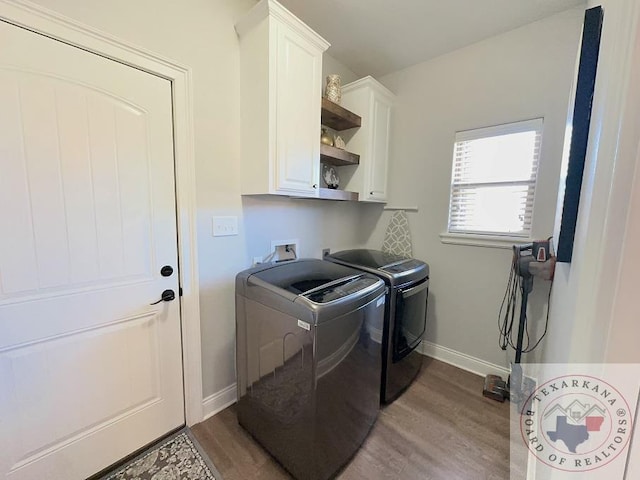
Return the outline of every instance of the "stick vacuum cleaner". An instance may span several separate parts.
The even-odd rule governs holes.
[[[528,298],[533,289],[533,282],[534,276],[547,280],[552,280],[555,266],[555,257],[550,255],[550,238],[545,241],[535,242],[523,245],[514,245],[512,263],[508,285],[504,296],[499,315],[500,319],[500,347],[505,351],[509,346],[515,349],[515,360],[511,365],[511,374],[508,380],[503,380],[499,375],[487,375],[484,382],[483,395],[489,398],[502,402],[515,395],[519,396],[522,389],[522,371],[520,366],[522,354],[530,352],[539,345],[547,330],[548,320],[543,333],[533,346],[524,346],[524,339],[527,328],[527,310]],[[513,342],[513,330],[518,294],[521,296],[516,342]]]

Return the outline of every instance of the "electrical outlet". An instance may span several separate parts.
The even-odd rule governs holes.
[[[212,234],[214,237],[221,236],[229,236],[238,235],[238,216],[214,216],[212,220]]]
[[[322,249],[322,256],[323,258],[329,255],[330,253],[330,248],[324,248],[326,249]]]

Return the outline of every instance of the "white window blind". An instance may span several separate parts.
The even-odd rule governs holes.
[[[531,232],[535,191],[542,133],[543,118],[532,120],[456,133],[454,149],[448,230],[451,233],[460,233],[519,236],[528,237]]]

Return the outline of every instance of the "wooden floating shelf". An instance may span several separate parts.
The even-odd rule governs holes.
[[[344,190],[324,188],[320,188],[318,198],[323,199],[331,200],[352,201],[358,201],[359,195],[357,192],[346,191]]]
[[[356,154],[325,144],[320,144],[320,159],[324,162],[336,166],[344,166],[357,165],[359,164],[360,156]]]
[[[335,130],[340,131],[362,126],[361,125],[361,117],[333,102],[322,97],[321,118],[321,123]]]

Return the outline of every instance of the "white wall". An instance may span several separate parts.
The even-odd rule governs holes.
[[[545,351],[545,360],[551,362],[640,363],[638,307],[638,281],[640,225],[640,88],[640,3],[636,0],[589,1],[589,7],[603,5],[604,19],[589,136],[572,263],[560,265],[561,276],[554,289],[551,312],[554,329],[550,332],[552,340]],[[640,478],[640,428],[635,427],[624,478]],[[638,382],[638,378],[629,378],[630,385]]]
[[[640,2],[635,0],[588,1],[590,7],[603,5],[604,19],[590,128],[572,263],[558,265],[552,300],[550,340],[545,351],[545,362],[564,362],[640,361],[640,351],[635,344],[640,333],[637,320],[636,264],[630,262],[637,258],[637,215],[638,183],[633,184],[634,171],[637,167],[638,127],[637,109],[639,104],[637,87],[640,76],[637,65],[640,57],[638,30],[640,18]]]
[[[632,148],[635,148],[635,155],[629,151],[631,160],[635,157],[635,173],[632,177],[633,185],[629,203],[630,208],[625,232],[623,236],[624,246],[621,251],[620,259],[622,260],[614,300],[609,331],[607,361],[620,363],[631,362],[640,363],[640,348],[638,348],[638,339],[640,339],[640,322],[638,316],[639,309],[638,302],[638,270],[640,266],[640,251],[638,247],[640,243],[640,145],[636,142]],[[636,113],[640,107],[637,97],[633,105]],[[636,114],[634,119],[629,119],[636,122],[640,120]],[[638,124],[636,130],[635,138],[638,139]],[[636,75],[636,82],[640,81],[640,75]],[[640,61],[635,65],[640,68]]]
[[[442,244],[438,235],[446,230],[454,133],[459,131],[544,116],[544,132],[535,208],[534,238],[546,238],[552,233],[566,113],[580,32],[582,10],[574,9],[478,43],[435,59],[383,77],[381,81],[397,95],[392,124],[390,184],[391,204],[401,206],[418,205],[419,213],[408,213],[413,239],[415,256],[428,262],[431,266],[430,317],[427,340],[441,346],[502,366],[508,366],[507,355],[498,348],[497,315],[506,285],[511,259],[511,250]],[[530,319],[539,326],[544,316],[548,283],[536,282],[530,305]],[[380,245],[390,213],[386,211],[367,244],[374,247]]]
[[[57,12],[193,68],[195,154],[197,182],[199,264],[202,326],[203,378],[204,397],[211,395],[235,382],[234,357],[235,344],[234,277],[237,272],[250,266],[252,257],[269,254],[271,240],[300,238],[301,256],[319,256],[323,247],[344,248],[364,243],[372,227],[352,228],[362,224],[361,213],[368,207],[334,202],[291,200],[285,198],[241,197],[239,171],[240,133],[239,48],[234,26],[237,19],[255,4],[256,0],[192,0],[181,2],[159,2],[152,0],[112,0],[105,2],[78,0],[35,0],[40,4]],[[211,237],[211,219],[212,215],[238,215],[240,235],[231,237]],[[345,83],[356,79],[355,74],[335,60],[328,58],[325,73],[341,73]]]

